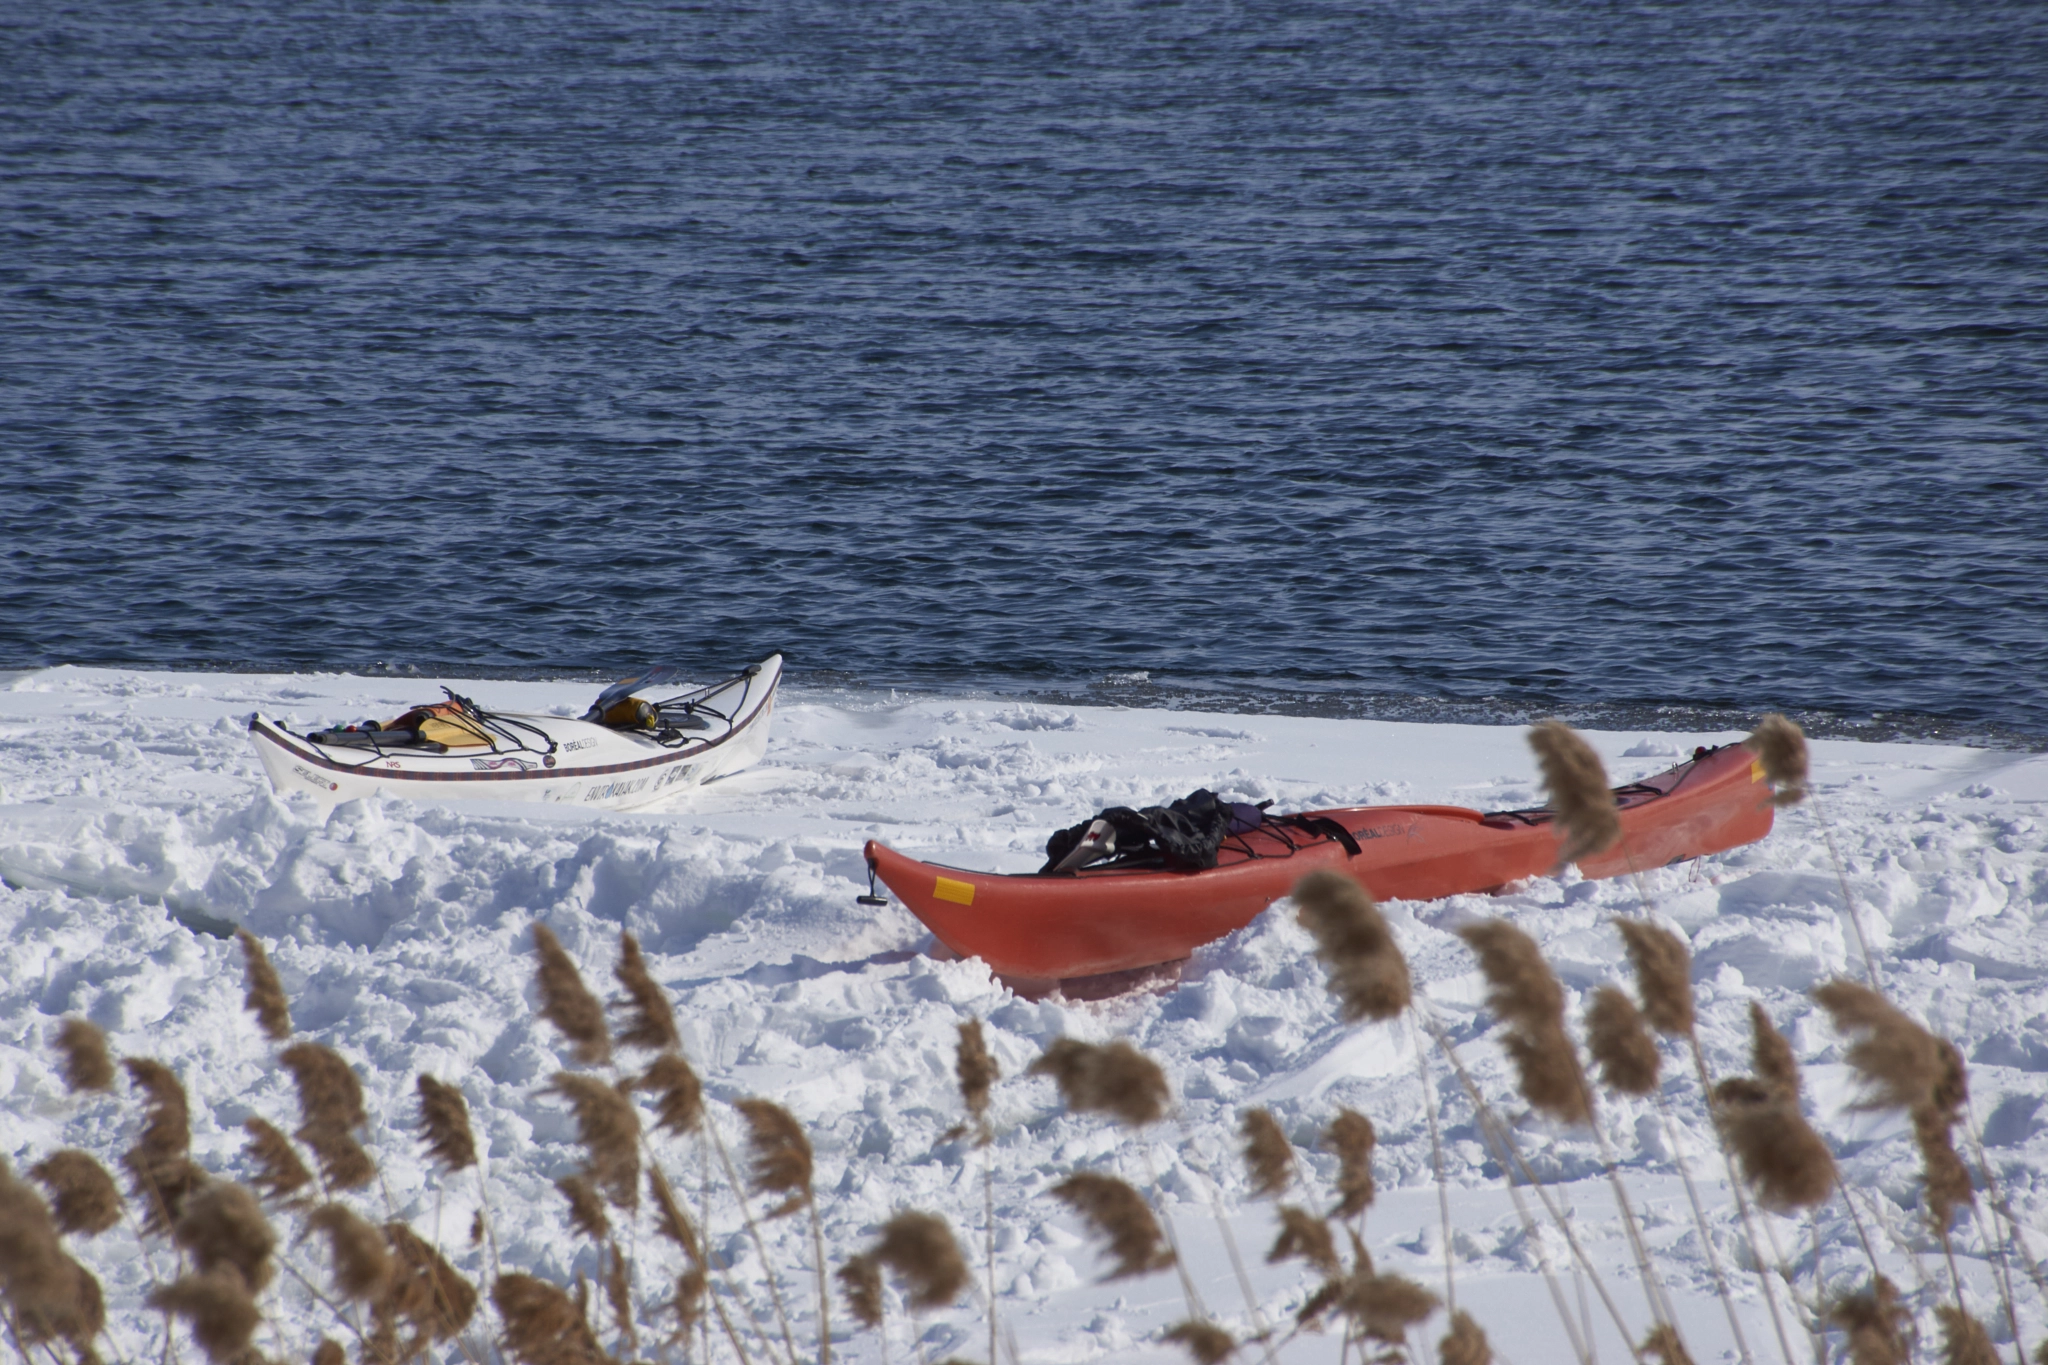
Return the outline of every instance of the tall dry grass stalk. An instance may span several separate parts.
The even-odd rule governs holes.
[[[672,1008],[660,986],[652,979],[637,941],[632,934],[622,931],[620,938],[620,958],[614,970],[615,977],[625,992],[626,1019],[614,1037],[619,1046],[662,1052],[679,1050],[681,1043]]]
[[[1688,1048],[1709,1119],[1713,1114],[1713,1086],[1697,1034],[1697,1012],[1691,980],[1690,946],[1674,932],[1645,920],[1617,919],[1611,922],[1620,934],[1635,973],[1641,1012],[1648,1025],[1665,1036],[1682,1039]],[[1735,1341],[1745,1365],[1753,1359],[1734,1301],[1719,1247],[1712,1235],[1696,1185],[1676,1135],[1676,1122],[1661,1090],[1656,1092],[1660,1119],[1680,1172],[1696,1228]],[[1727,1178],[1783,1356],[1788,1365],[1792,1358],[1790,1337],[1783,1320],[1771,1274],[1761,1254],[1756,1222],[1739,1178],[1732,1152],[1724,1141],[1720,1147]]]
[[[245,1008],[256,1017],[260,1027],[273,1042],[284,1042],[293,1032],[287,998],[278,975],[269,960],[264,945],[246,929],[238,928],[235,933],[245,959]]]
[[[571,1044],[578,1061],[587,1066],[601,1066],[610,1061],[612,1044],[601,1001],[589,990],[577,968],[552,931],[537,922],[531,926],[537,957],[536,982],[542,1017],[555,1026]]]
[[[1756,756],[1756,762],[1774,789],[1774,803],[1782,808],[1801,803],[1811,797],[1809,752],[1802,729],[1787,717],[1776,713],[1766,715],[1744,743]],[[1864,926],[1861,911],[1848,884],[1845,865],[1835,842],[1833,831],[1815,799],[1810,807],[1820,828],[1868,977],[1872,987],[1883,990],[1883,983]]]
[[[1489,984],[1488,1007],[1508,1025],[1501,1044],[1515,1063],[1520,1077],[1520,1092],[1533,1109],[1565,1124],[1583,1124],[1592,1128],[1656,1326],[1671,1327],[1672,1311],[1605,1133],[1594,1120],[1593,1093],[1580,1062],[1576,1045],[1564,1026],[1564,990],[1530,936],[1500,919],[1465,926],[1458,931],[1478,957],[1481,970]],[[1657,1052],[1638,1025],[1633,1049],[1614,1036],[1616,1001],[1632,1017],[1635,1011],[1626,998],[1615,991],[1607,999],[1603,1017],[1598,1020],[1608,1030],[1595,1044],[1624,1049],[1623,1067],[1634,1069],[1629,1079],[1639,1081],[1645,1064],[1641,1049],[1648,1048],[1649,1089],[1654,1089]],[[1560,1224],[1582,1265],[1586,1258],[1577,1250],[1576,1237]],[[1603,1015],[1599,997],[1596,997],[1595,1016]]]
[[[1334,870],[1317,870],[1298,880],[1292,892],[1300,922],[1316,941],[1318,955],[1325,964],[1328,990],[1338,999],[1343,1016],[1350,1021],[1385,1021],[1407,1009],[1414,995],[1409,968],[1375,899],[1354,878]]]
[[[111,1092],[114,1087],[115,1071],[104,1032],[86,1020],[67,1017],[60,1026],[54,1042],[63,1059],[63,1074],[67,1088],[74,1093],[85,1091]]]
[[[999,1305],[996,1277],[996,1236],[993,1185],[994,1174],[993,1130],[988,1117],[994,1083],[1000,1078],[1001,1070],[988,1047],[981,1021],[975,1017],[959,1024],[955,1071],[960,1095],[973,1129],[976,1148],[982,1152],[985,1260],[989,1314],[989,1365],[998,1361]]]
[[[1561,836],[1557,862],[1559,868],[1612,847],[1623,835],[1618,813],[1601,759],[1588,743],[1563,721],[1549,718],[1531,727],[1527,740],[1535,753]]]
[[[830,1365],[829,1293],[821,1224],[813,1187],[813,1149],[801,1125],[786,1109],[760,1098],[738,1100],[735,1105],[748,1125],[752,1185],[756,1193],[769,1196],[782,1195],[784,1200],[765,1215],[771,1220],[803,1209],[809,1209],[819,1308],[820,1365]],[[796,1352],[792,1342],[790,1349],[793,1360]]]
[[[1168,1247],[1161,1227],[1141,1193],[1121,1179],[1095,1172],[1076,1172],[1053,1187],[1052,1194],[1076,1212],[1105,1243],[1105,1250],[1115,1264],[1106,1279],[1128,1278],[1170,1268],[1178,1262],[1175,1255]]]
[[[1061,1036],[1028,1068],[1028,1074],[1052,1076],[1068,1108],[1077,1112],[1103,1112],[1132,1128],[1162,1119],[1171,1100],[1164,1074],[1158,1065],[1123,1038],[1101,1046]]]
[[[1932,1034],[1872,987],[1837,978],[1811,992],[1840,1031],[1854,1038],[1845,1058],[1866,1084],[1859,1108],[1906,1111],[1923,1164],[1923,1199],[1928,1222],[1943,1249],[1960,1333],[1968,1316],[1951,1237],[1956,1211],[1977,1205],[1973,1181],[1954,1145],[1953,1134],[1968,1101],[1967,1067],[1954,1043]],[[1996,1240],[1998,1260],[2007,1277],[2001,1282],[2001,1307],[2016,1338],[2019,1330],[2004,1237],[1986,1227],[1985,1242]],[[1969,1343],[1968,1336],[1951,1336],[1951,1342]]]

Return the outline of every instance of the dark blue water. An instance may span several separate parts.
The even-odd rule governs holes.
[[[657,658],[715,667],[783,648],[800,678],[1085,692],[1108,672],[1151,672],[1110,695],[1375,710],[1782,709],[1920,733],[2048,736],[2048,8],[2040,3],[1190,3],[328,4],[10,0],[0,24],[0,665],[117,661],[171,666],[606,671]]]

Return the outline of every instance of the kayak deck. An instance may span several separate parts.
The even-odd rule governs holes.
[[[1337,822],[1349,839],[1273,822],[1225,840],[1214,868],[1191,872],[1098,867],[1063,873],[994,874],[925,863],[870,840],[863,851],[872,871],[954,954],[981,958],[1001,976],[1039,982],[1124,972],[1186,958],[1194,948],[1246,925],[1310,871],[1329,866],[1350,873],[1379,899],[1430,899],[1491,889],[1555,870],[1560,841],[1548,808],[1488,813],[1461,807],[1420,805],[1341,808],[1305,813]],[[1623,875],[1754,842],[1773,827],[1772,790],[1747,747],[1738,744],[1698,751],[1692,761],[1614,790],[1623,836],[1614,847],[1577,864],[1587,878]]]

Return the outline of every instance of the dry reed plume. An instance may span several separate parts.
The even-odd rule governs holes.
[[[490,1294],[504,1324],[503,1343],[505,1351],[523,1365],[608,1365],[609,1360],[599,1345],[582,1307],[560,1288],[534,1276],[510,1272],[497,1277]]]
[[[1644,1358],[1653,1358],[1665,1365],[1695,1365],[1675,1326],[1668,1323],[1660,1323],[1651,1329],[1638,1348]]]
[[[142,1225],[145,1232],[166,1233],[172,1227],[185,1198],[205,1180],[205,1173],[189,1160],[189,1106],[185,1092],[174,1071],[152,1059],[128,1059],[123,1062],[133,1085],[143,1093],[144,1127],[121,1161],[132,1177],[135,1194],[142,1205]]]
[[[1339,1310],[1369,1338],[1394,1346],[1402,1345],[1411,1326],[1428,1318],[1440,1304],[1439,1297],[1414,1281],[1398,1275],[1377,1275],[1367,1269],[1356,1272],[1344,1282],[1338,1303]]]
[[[556,1072],[547,1088],[567,1099],[579,1127],[579,1137],[585,1151],[588,1175],[616,1208],[631,1210],[638,1207],[640,1125],[638,1115],[624,1091],[593,1077],[566,1072]]]
[[[738,1101],[735,1106],[748,1124],[752,1184],[757,1193],[786,1196],[783,1203],[768,1212],[768,1218],[781,1217],[807,1207],[812,1201],[813,1154],[810,1142],[797,1120],[786,1110],[767,1100],[752,1098]]]
[[[1790,806],[1803,800],[1807,794],[1809,775],[1809,755],[1803,731],[1797,724],[1781,714],[1772,713],[1765,716],[1744,744],[1755,754],[1775,792],[1773,801],[1780,806]]]
[[[538,962],[536,983],[541,1002],[540,1014],[570,1041],[579,1062],[593,1067],[610,1061],[611,1042],[601,1002],[589,991],[576,967],[553,933],[540,923],[531,926]]]
[[[150,1291],[148,1305],[186,1320],[201,1348],[216,1365],[239,1365],[262,1316],[246,1284],[236,1272],[225,1267],[186,1276]]]
[[[1837,978],[1812,992],[1840,1030],[1858,1035],[1845,1057],[1870,1088],[1860,1108],[1906,1109],[1923,1162],[1924,1198],[1930,1223],[1945,1243],[1957,1209],[1975,1203],[1974,1184],[1953,1143],[1953,1132],[1968,1096],[1967,1070],[1954,1043],[1933,1035],[1870,987]]]
[[[368,1122],[361,1085],[352,1067],[333,1049],[310,1042],[302,1042],[282,1050],[277,1056],[292,1074],[298,1096],[302,1122],[307,1127],[350,1131]]]
[[[1561,720],[1547,719],[1531,727],[1527,739],[1536,756],[1561,836],[1557,862],[1560,867],[1612,847],[1621,837],[1620,820],[1601,760],[1586,741]]]
[[[680,1248],[694,1262],[702,1261],[702,1251],[696,1228],[680,1205],[667,1177],[658,1167],[649,1166],[649,1187],[654,1205],[657,1232]]]
[[[1614,1091],[1644,1097],[1656,1092],[1662,1058],[1644,1023],[1643,1016],[1625,993],[1613,986],[1603,986],[1594,993],[1587,1012],[1588,1049],[1599,1068],[1602,1082]]]
[[[594,1242],[603,1243],[611,1234],[610,1224],[604,1209],[604,1202],[589,1174],[580,1172],[558,1178],[553,1182],[568,1204],[570,1222],[579,1233]]]
[[[1913,1313],[1901,1302],[1895,1285],[1888,1278],[1877,1276],[1869,1290],[1839,1299],[1827,1313],[1827,1322],[1846,1331],[1846,1356],[1851,1365],[1908,1365],[1912,1353],[1909,1334]]]
[[[1027,1073],[1051,1075],[1069,1109],[1079,1112],[1103,1112],[1134,1128],[1157,1120],[1165,1115],[1171,1097],[1164,1075],[1158,1065],[1123,1038],[1104,1045],[1096,1045],[1061,1036],[1029,1067]]]
[[[834,1275],[840,1282],[850,1311],[859,1322],[871,1328],[880,1326],[884,1320],[883,1285],[879,1261],[872,1254],[858,1254],[847,1261]]]
[[[277,1241],[254,1194],[241,1185],[225,1181],[210,1181],[186,1199],[172,1232],[176,1244],[190,1252],[202,1273],[226,1266],[239,1274],[252,1293],[262,1290],[272,1277],[270,1258]]]
[[[1563,1025],[1564,991],[1529,935],[1502,920],[1490,920],[1466,926],[1458,931],[1475,953],[1489,985],[1488,1007],[1508,1025],[1501,1043],[1518,1068],[1523,1098],[1535,1109],[1563,1123],[1580,1124],[1591,1122],[1591,1097],[1580,1068],[1577,1051]]]
[[[910,1307],[920,1311],[946,1306],[954,1301],[969,1284],[970,1273],[961,1250],[945,1220],[933,1214],[903,1210],[887,1221],[877,1242],[865,1255],[894,1271],[904,1285]]]
[[[302,1041],[280,1051],[279,1059],[293,1075],[298,1096],[302,1122],[295,1134],[312,1151],[326,1183],[332,1191],[365,1187],[376,1175],[376,1164],[354,1136],[354,1130],[368,1123],[360,1080],[349,1065],[333,1048]]]
[[[1355,1218],[1371,1205],[1375,1197],[1376,1187],[1371,1161],[1377,1142],[1376,1130],[1368,1118],[1348,1108],[1341,1108],[1324,1133],[1324,1143],[1338,1154],[1340,1164],[1336,1185],[1340,1199],[1333,1216]]]
[[[1295,1206],[1282,1206],[1278,1211],[1281,1222],[1281,1230],[1267,1256],[1267,1262],[1276,1264],[1289,1259],[1301,1259],[1327,1276],[1337,1275],[1342,1268],[1328,1223]]]
[[[288,1002],[279,977],[271,963],[261,942],[245,929],[238,928],[235,934],[245,957],[245,1008],[256,1016],[259,1025],[271,1040],[282,1043],[293,1034]]]
[[[671,1052],[657,1057],[644,1074],[633,1083],[635,1089],[653,1092],[655,1102],[657,1128],[681,1136],[697,1130],[703,1119],[702,1087],[699,1078],[686,1060],[679,1054]]]
[[[692,1264],[677,1277],[675,1291],[669,1306],[676,1316],[679,1327],[669,1340],[671,1344],[687,1340],[690,1333],[701,1320],[709,1286],[707,1273],[701,1264]]]
[[[1409,968],[1380,909],[1368,891],[1352,878],[1334,870],[1318,870],[1302,878],[1293,889],[1299,921],[1315,940],[1327,972],[1327,989],[1338,998],[1343,1015],[1349,1021],[1390,1019],[1408,1007],[1413,996]]]
[[[288,1199],[312,1183],[314,1178],[285,1134],[263,1119],[251,1117],[243,1125],[248,1137],[244,1150],[258,1171],[250,1183],[274,1199]]]
[[[1636,975],[1642,1014],[1652,1028],[1667,1036],[1690,1036],[1695,1029],[1696,1015],[1690,976],[1690,950],[1683,940],[1670,931],[1644,920],[1614,920],[1615,928],[1620,932]]]
[[[670,1051],[680,1048],[680,1038],[671,1006],[660,986],[652,979],[637,941],[631,933],[621,931],[620,957],[614,971],[615,977],[625,992],[626,1022],[616,1033],[618,1045],[659,1052]]]
[[[1764,1207],[1781,1212],[1818,1205],[1828,1199],[1836,1180],[1835,1163],[1825,1143],[1803,1117],[1796,1100],[1751,1077],[1731,1077],[1718,1083],[1712,1093],[1711,1112],[1717,1128]]]
[[[1451,1314],[1449,1330],[1439,1344],[1440,1365],[1492,1365],[1493,1355],[1487,1335],[1465,1311],[1459,1309]]]
[[[83,1091],[113,1091],[115,1072],[104,1032],[84,1019],[68,1018],[60,1025],[54,1044],[63,1057],[63,1073],[67,1089],[75,1093]]]
[[[389,1340],[400,1322],[414,1328],[414,1339],[396,1351],[397,1360],[410,1360],[423,1353],[428,1342],[451,1340],[469,1324],[479,1301],[475,1287],[450,1266],[438,1251],[401,1222],[388,1222],[383,1230],[392,1259],[392,1271],[384,1291],[374,1303],[374,1315],[381,1333]]]
[[[366,1187],[376,1176],[376,1163],[353,1135],[345,1130],[306,1128],[300,1130],[298,1135],[313,1152],[323,1179],[331,1190],[352,1190]]]
[[[65,1234],[98,1235],[121,1221],[121,1195],[112,1177],[98,1161],[83,1151],[67,1149],[56,1152],[30,1168],[30,1175],[49,1191],[51,1208],[57,1228]]]
[[[1752,1069],[1758,1081],[1776,1093],[1795,1099],[1801,1094],[1802,1086],[1797,1060],[1789,1042],[1775,1027],[1759,1002],[1751,1001],[1748,1008],[1752,1031]]]
[[[1860,1107],[1910,1110],[1933,1099],[1936,1084],[1943,1079],[1946,1063],[1939,1040],[1871,988],[1845,979],[1836,979],[1814,989],[1812,997],[1826,1009],[1838,1031],[1858,1035],[1845,1058],[1872,1089]]]
[[[609,1247],[609,1256],[602,1283],[615,1323],[626,1340],[628,1358],[639,1356],[639,1339],[634,1317],[631,1293],[632,1266],[614,1240]]]
[[[987,1119],[993,1083],[1001,1076],[1000,1068],[988,1049],[980,1019],[971,1019],[958,1025],[959,1038],[956,1055],[956,1078],[963,1103],[976,1124],[979,1144],[985,1146],[990,1136]]]
[[[1078,1172],[1053,1187],[1052,1194],[1079,1214],[1107,1244],[1105,1249],[1115,1264],[1107,1279],[1131,1277],[1169,1268],[1177,1262],[1174,1254],[1166,1245],[1161,1227],[1141,1195],[1126,1182],[1100,1173]]]
[[[314,1210],[307,1218],[307,1229],[324,1233],[328,1239],[336,1288],[345,1299],[368,1302],[380,1296],[391,1279],[394,1267],[383,1233],[342,1204],[328,1203]]]
[[[89,1360],[92,1341],[104,1326],[104,1306],[97,1280],[62,1249],[55,1218],[32,1187],[16,1178],[0,1161],[0,1295],[25,1343],[34,1344],[60,1339],[69,1342]]]
[[[1961,1308],[1948,1304],[1937,1305],[1935,1311],[1943,1334],[1942,1365],[1999,1365],[1999,1357],[1984,1325]]]
[[[421,1109],[421,1123],[429,1156],[446,1173],[457,1172],[477,1164],[477,1154],[466,1101],[461,1090],[422,1072],[415,1081]]]
[[[1189,1320],[1172,1325],[1162,1333],[1162,1340],[1183,1346],[1197,1365],[1216,1365],[1230,1356],[1237,1348],[1237,1343],[1228,1331],[1213,1323],[1197,1320]]]
[[[1253,1197],[1277,1196],[1285,1191],[1292,1178],[1293,1158],[1291,1146],[1277,1121],[1268,1109],[1256,1108],[1243,1112],[1240,1130],[1245,1142],[1243,1153],[1251,1179]]]

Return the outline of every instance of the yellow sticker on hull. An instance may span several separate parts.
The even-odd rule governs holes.
[[[1765,777],[1765,767],[1759,758],[1753,758],[1750,765],[1751,782],[1755,783],[1763,781]]]
[[[933,894],[936,899],[970,906],[974,901],[975,888],[973,884],[941,876],[937,877]]]

